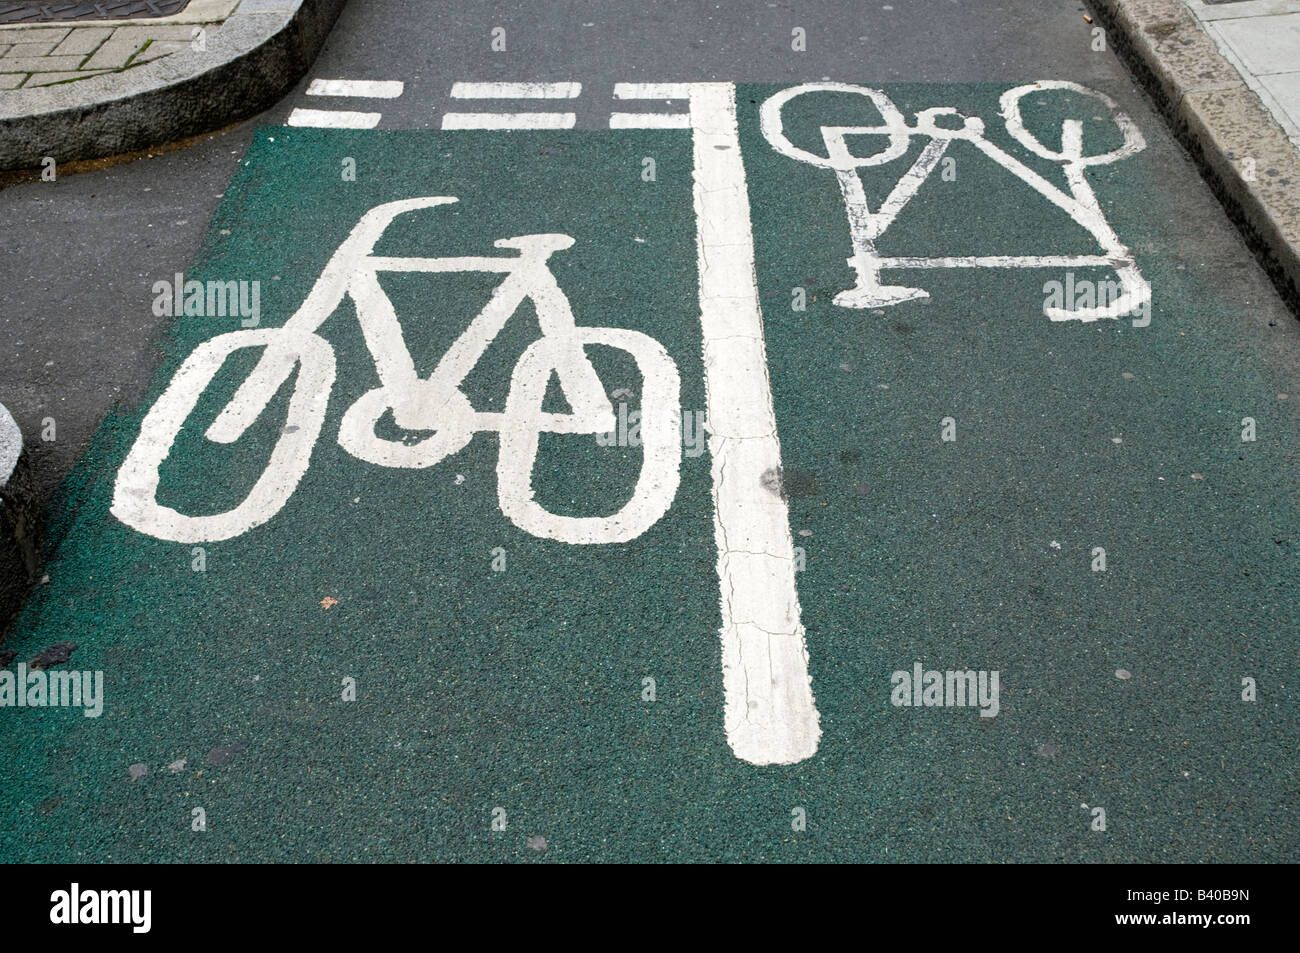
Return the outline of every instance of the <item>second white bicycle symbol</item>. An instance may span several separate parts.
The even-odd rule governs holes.
[[[1139,129],[1110,96],[1069,81],[1044,81],[1008,89],[1000,98],[1000,115],[1009,136],[1034,156],[1062,165],[1068,190],[1064,191],[987,138],[983,119],[965,116],[949,106],[920,110],[911,126],[883,90],[835,82],[810,83],[786,89],[765,101],[760,109],[763,136],[780,155],[835,172],[847,213],[853,255],[847,261],[857,277],[854,286],[836,294],[834,304],[847,308],[883,308],[930,295],[923,288],[882,284],[881,271],[919,269],[1109,267],[1115,269],[1120,290],[1115,300],[1093,307],[1045,307],[1051,321],[1077,320],[1086,322],[1138,313],[1149,304],[1151,292],[1133,257],[1111,227],[1085,174],[1089,168],[1122,160],[1146,147]],[[924,257],[886,257],[879,254],[876,244],[925,182],[954,141],[967,142],[1068,215],[1091,234],[1103,252],[1099,255],[1051,255]],[[1093,99],[1108,108],[1122,138],[1120,146],[1102,154],[1084,152],[1082,120],[1066,119],[1061,124],[1060,150],[1050,149],[1025,127],[1021,102],[1030,94],[1055,92]],[[849,93],[867,98],[881,117],[874,125],[821,125],[826,157],[796,147],[785,134],[783,112],[786,105],[799,97],[819,93]],[[870,209],[859,170],[886,165],[906,156],[914,136],[926,143],[875,212]],[[847,140],[866,137],[885,138],[884,148],[869,156],[852,155]]]
[[[140,435],[118,474],[111,512],[122,522],[152,537],[180,542],[222,541],[271,520],[290,498],[306,470],[322,429],[335,375],[334,349],[316,331],[350,295],[380,382],[345,411],[338,435],[339,445],[359,459],[388,467],[429,468],[467,445],[478,431],[496,431],[501,439],[497,467],[499,508],[514,524],[534,535],[570,543],[618,543],[638,537],[668,510],[678,489],[680,456],[680,380],[675,364],[657,340],[635,330],[577,326],[569,302],[547,265],[549,257],[572,246],[574,239],[564,234],[532,234],[497,240],[494,245],[517,253],[495,257],[404,258],[375,256],[372,249],[393,220],[401,214],[457,202],[456,197],[438,196],[390,202],[369,210],[337,249],[302,305],[282,328],[234,331],[216,336],[194,349],[143,421]],[[602,434],[615,429],[614,409],[584,349],[593,344],[624,350],[633,358],[643,379],[642,466],[632,499],[610,516],[572,517],[553,514],[536,502],[531,481],[541,433]],[[232,352],[251,347],[266,348],[256,366],[206,432],[207,439],[225,445],[239,440],[297,368],[285,425],[265,470],[242,503],[223,514],[190,517],[157,502],[161,466],[201,397]],[[393,306],[377,280],[380,272],[497,272],[506,277],[427,378],[418,376]],[[532,300],[543,335],[526,349],[514,367],[504,412],[475,411],[461,389],[462,384],[524,299]],[[398,427],[430,434],[412,443],[378,437],[375,426],[389,412]],[[553,373],[573,413],[546,413],[541,408]]]

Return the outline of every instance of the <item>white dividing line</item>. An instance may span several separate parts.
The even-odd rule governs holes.
[[[614,89],[614,99],[683,100],[690,99],[691,84],[679,83],[616,83]]]
[[[691,128],[691,118],[689,114],[649,113],[633,113],[613,112],[610,117],[609,125],[611,129],[668,129]]]
[[[464,82],[455,82],[452,87],[450,97],[460,99],[554,99],[577,98],[581,91],[581,84],[577,82],[488,82],[484,83]]]
[[[295,108],[288,117],[287,124],[292,126],[335,128],[374,129],[381,119],[381,114],[376,112],[359,112]]]
[[[514,130],[569,129],[576,125],[576,113],[541,112],[525,113],[455,113],[449,112],[444,114],[441,128],[445,130]]]
[[[381,98],[388,99],[400,97],[405,89],[402,81],[382,81],[323,79],[316,78],[312,80],[306,92],[307,96],[324,96],[370,98]]]
[[[694,162],[694,195],[707,410],[722,621],[721,638],[727,740],[736,757],[754,764],[791,764],[814,755],[821,733],[808,670],[808,658],[795,579],[793,544],[786,502],[779,490],[781,460],[756,279],[749,203],[738,135],[734,86],[729,83],[700,83],[689,86]]]

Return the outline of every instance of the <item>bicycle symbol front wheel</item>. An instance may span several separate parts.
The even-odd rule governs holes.
[[[234,331],[216,336],[200,345],[189,355],[143,421],[139,435],[117,475],[111,512],[122,522],[147,535],[176,542],[219,541],[235,537],[271,519],[284,506],[309,466],[311,454],[321,431],[335,375],[335,358],[330,344],[313,333],[282,328]],[[286,377],[297,364],[298,372],[285,423],[266,467],[242,503],[227,512],[205,516],[188,516],[157,502],[161,466],[170,453],[177,436],[228,357],[237,350],[260,346],[271,348],[283,359]],[[271,387],[257,396],[262,406],[241,408],[251,421],[264,409],[277,388]]]
[[[577,327],[571,340],[543,337],[528,347],[515,366],[501,426],[497,472],[499,505],[508,520],[533,535],[572,544],[618,543],[637,538],[665,514],[675,498],[680,479],[681,433],[680,380],[675,364],[664,348],[654,339],[637,331],[597,327]],[[535,500],[532,478],[542,432],[594,434],[610,429],[608,418],[545,414],[541,411],[549,379],[567,356],[562,349],[596,343],[623,350],[634,359],[643,382],[641,433],[643,460],[633,497],[615,514],[596,517],[570,517],[551,513]]]

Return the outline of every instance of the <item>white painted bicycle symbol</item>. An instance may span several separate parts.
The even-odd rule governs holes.
[[[1068,194],[985,137],[982,119],[964,116],[950,106],[920,110],[911,126],[883,90],[835,82],[806,84],[786,89],[766,100],[761,108],[761,130],[776,151],[793,159],[835,171],[847,211],[853,255],[847,262],[856,274],[856,285],[835,295],[834,304],[848,308],[881,308],[929,295],[923,288],[882,284],[881,271],[901,269],[1113,267],[1121,287],[1114,299],[1094,307],[1045,307],[1045,313],[1053,321],[1118,318],[1141,310],[1150,301],[1150,290],[1135,261],[1107,221],[1085,174],[1090,166],[1113,163],[1146,148],[1139,129],[1109,96],[1068,81],[1044,81],[1008,89],[1000,98],[1000,113],[1009,135],[1033,155],[1061,164],[1068,186]],[[1102,249],[1102,255],[910,257],[881,257],[875,245],[936,167],[953,141],[967,141],[1073,218],[1094,237]],[[1063,90],[1094,98],[1108,107],[1122,135],[1122,144],[1105,154],[1083,154],[1083,122],[1072,118],[1063,121],[1060,150],[1051,150],[1026,129],[1020,103],[1028,95],[1046,90]],[[870,100],[881,116],[880,124],[868,126],[821,126],[826,157],[796,147],[785,135],[782,110],[794,98],[816,92],[856,93]],[[929,140],[875,212],[871,212],[858,169],[884,165],[908,154],[913,135]],[[885,148],[870,156],[853,156],[846,142],[849,136],[886,136]],[[959,120],[958,126],[941,125],[945,118]]]
[[[204,342],[190,354],[142,423],[141,431],[118,474],[111,511],[121,522],[156,538],[182,542],[217,541],[235,537],[272,519],[284,506],[305,474],[324,422],[336,371],[333,348],[315,332],[350,295],[380,382],[345,411],[337,442],[354,457],[386,467],[429,468],[466,446],[479,431],[499,433],[498,497],[501,510],[515,525],[534,535],[574,544],[623,542],[639,536],[668,510],[678,489],[680,456],[680,380],[675,364],[657,340],[635,330],[577,326],[569,302],[546,264],[551,255],[570,247],[575,240],[564,234],[534,234],[496,240],[495,246],[518,254],[498,257],[397,258],[373,255],[376,243],[397,215],[456,202],[456,197],[438,196],[390,202],[369,210],[335,252],[301,307],[281,328],[231,331]],[[583,347],[594,344],[624,350],[633,358],[642,377],[642,463],[633,497],[612,516],[575,517],[552,514],[535,501],[532,479],[541,433],[600,434],[615,429],[614,409]],[[223,514],[190,517],[157,502],[161,466],[205,390],[233,352],[264,346],[259,362],[204,434],[211,441],[230,445],[241,437],[297,368],[287,419],[265,470],[242,503]],[[419,377],[392,304],[378,282],[378,272],[498,272],[505,276],[486,304],[426,378]],[[513,369],[504,412],[476,411],[459,387],[524,300],[532,300],[543,335],[523,352]],[[432,433],[411,443],[379,437],[375,427],[389,412],[399,429]],[[572,413],[544,413],[541,409],[553,373]]]

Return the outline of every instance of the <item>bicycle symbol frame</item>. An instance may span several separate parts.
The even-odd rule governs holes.
[[[640,535],[669,509],[678,488],[680,455],[680,382],[676,366],[660,344],[640,331],[576,325],[569,303],[546,264],[551,255],[572,246],[573,238],[560,234],[527,235],[497,240],[494,247],[516,250],[518,255],[494,257],[405,258],[374,256],[374,246],[397,215],[457,202],[456,196],[434,196],[385,203],[368,211],[336,251],[300,308],[281,328],[233,331],[205,341],[188,357],[142,423],[140,435],[119,472],[111,512],[124,523],[150,536],[180,542],[220,541],[239,535],[277,515],[304,476],[322,429],[335,374],[334,350],[317,332],[346,296],[351,296],[380,381],[344,413],[337,442],[353,456],[379,466],[429,468],[464,447],[480,431],[496,431],[501,439],[497,467],[499,506],[509,520],[531,534],[574,544],[623,542]],[[532,475],[541,433],[598,434],[615,428],[614,410],[583,348],[591,343],[621,349],[632,356],[643,378],[642,467],[632,497],[616,514],[573,518],[549,513],[534,498]],[[226,513],[190,517],[157,502],[160,467],[201,396],[232,352],[248,347],[266,347],[261,359],[205,433],[209,441],[235,443],[261,414],[297,366],[298,370],[285,424],[267,466],[244,501]],[[506,276],[427,379],[418,376],[394,308],[378,282],[378,272],[497,272]],[[459,387],[524,299],[533,301],[543,336],[527,348],[514,366],[504,412],[476,412]],[[399,428],[433,432],[412,444],[378,437],[374,426],[390,411]],[[543,413],[541,408],[553,372],[573,413]]]

